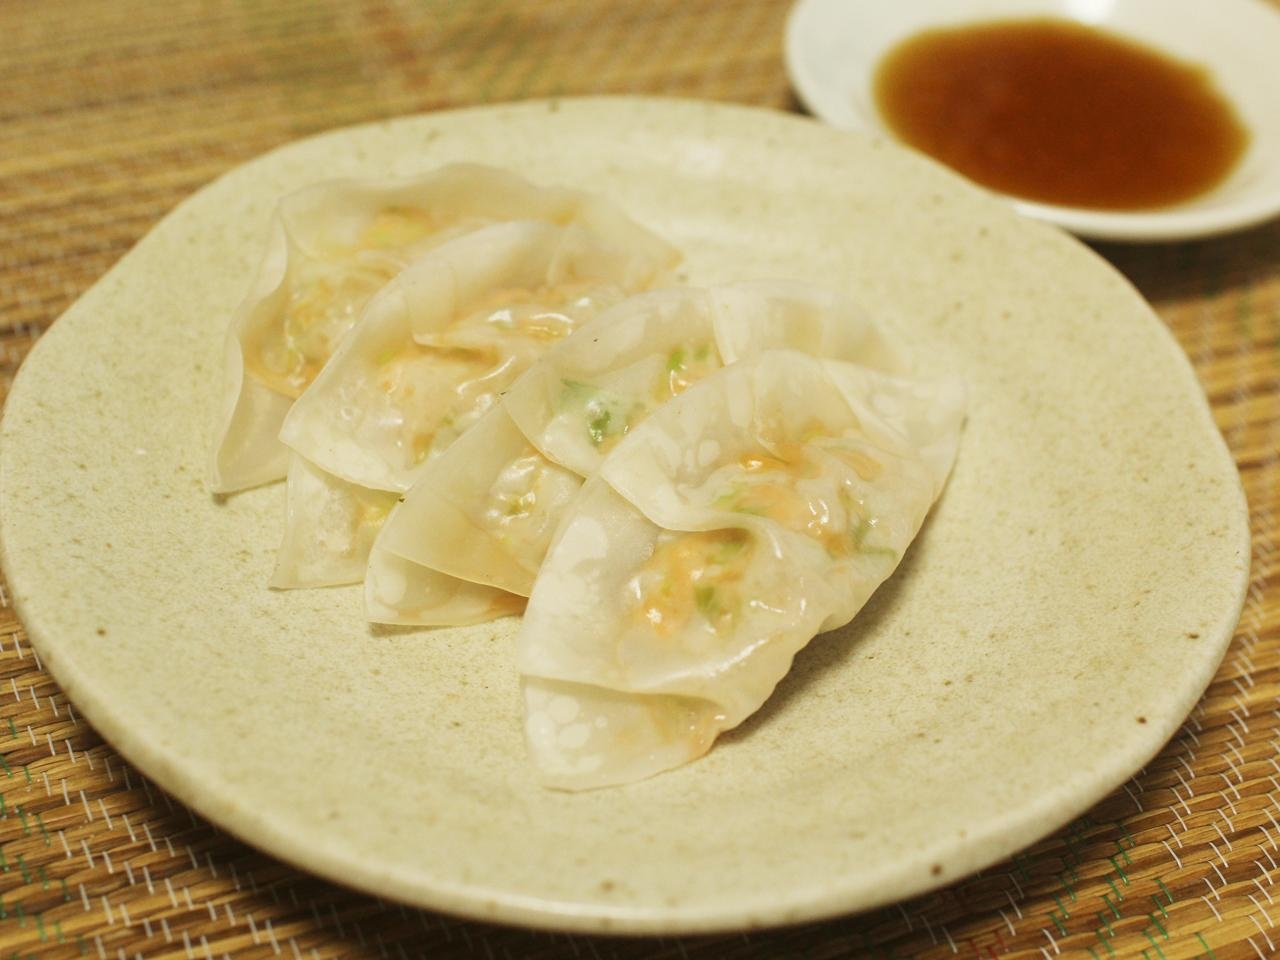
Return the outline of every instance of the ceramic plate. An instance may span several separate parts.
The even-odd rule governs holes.
[[[531,104],[428,115],[345,130],[285,147],[226,175],[176,209],[38,341],[15,383],[0,433],[0,518],[6,574],[30,638],[67,695],[130,762],[215,823],[287,861],[376,894],[475,917],[560,929],[665,932],[743,928],[839,914],[919,893],[1001,859],[1076,816],[1131,775],[1171,736],[1214,674],[1240,610],[1249,556],[1247,517],[1238,477],[1188,363],[1158,319],[1119,275],[1070,237],[1026,219],[934,165],[885,143],[782,114],[691,102],[608,99]],[[599,190],[684,248],[693,283],[782,275],[843,288],[915,346],[926,371],[961,373],[972,387],[972,407],[952,482],[902,566],[850,627],[816,639],[763,710],[695,764],[635,785],[574,795],[539,789],[525,756],[511,642],[516,620],[457,630],[372,630],[362,622],[359,588],[276,593],[266,588],[285,502],[279,484],[215,502],[201,484],[219,401],[224,330],[254,271],[276,197],[329,177],[407,175],[461,158],[515,166],[530,178]]]
[[[1088,24],[1133,39],[1207,68],[1252,133],[1250,146],[1234,172],[1215,189],[1186,203],[1150,212],[1109,212],[1017,200],[1014,205],[1024,214],[1059,225],[1086,237],[1128,241],[1174,240],[1221,233],[1253,225],[1280,214],[1280,70],[1276,66],[1280,42],[1280,11],[1260,0],[1104,0],[914,0],[910,3],[860,3],[849,0],[798,0],[788,22],[785,49],[787,66],[796,91],[815,115],[838,127],[880,133],[887,131],[872,101],[871,78],[882,56],[896,44],[920,30],[997,19],[1054,16]]]

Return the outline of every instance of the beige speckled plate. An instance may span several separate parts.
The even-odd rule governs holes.
[[[1248,566],[1247,515],[1236,473],[1184,356],[1135,291],[1086,248],[889,145],[779,114],[683,101],[597,100],[532,104],[417,117],[344,131],[289,146],[232,172],[176,209],[46,334],[21,370],[2,425],[0,504],[5,568],[23,620],[46,665],[93,724],[145,773],[217,823],[286,860],[378,894],[477,917],[579,930],[688,931],[782,923],[864,908],[940,885],[1012,853],[1085,809],[1140,767],[1175,730],[1215,671],[1239,612]],[[525,760],[509,642],[515,622],[452,631],[373,632],[361,622],[357,589],[278,593],[266,589],[284,497],[276,486],[215,503],[200,485],[214,419],[225,325],[255,266],[274,198],[297,185],[338,175],[410,174],[459,157],[510,165],[536,179],[599,189],[687,249],[689,279],[701,282],[788,275],[844,288],[918,344],[926,368],[961,372],[972,384],[972,412],[952,483],[904,565],[851,627],[815,640],[765,710],[694,765],[634,786],[573,796],[539,789]]]

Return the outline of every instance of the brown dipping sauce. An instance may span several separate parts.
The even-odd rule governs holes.
[[[980,183],[999,191],[1040,202],[1114,210],[1151,208],[1175,204],[1205,192],[1225,178],[1244,152],[1249,135],[1230,104],[1218,93],[1204,70],[1102,31],[1065,20],[1035,19],[996,22],[921,32],[890,51],[880,63],[873,81],[875,101],[886,124],[899,138]]]

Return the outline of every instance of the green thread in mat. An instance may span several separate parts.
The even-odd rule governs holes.
[[[1163,951],[1155,940],[1148,931],[1144,931],[1144,934],[1151,943],[1153,948],[1160,960],[1167,960]],[[1148,951],[1144,950],[1142,955],[1147,956]]]
[[[1128,853],[1128,848],[1125,847],[1121,840],[1116,840],[1115,845],[1116,849],[1126,865],[1132,865],[1132,861]],[[1132,840],[1130,840],[1130,848],[1133,845]],[[1122,825],[1119,826],[1123,829]]]
[[[1059,918],[1056,912],[1051,911],[1047,916],[1056,928],[1059,934],[1064,937],[1069,934],[1069,930],[1061,918]]]
[[[1130,885],[1128,877],[1125,871],[1118,863],[1115,855],[1110,855],[1108,860],[1112,865],[1116,873],[1120,878],[1124,886],[1129,886]],[[1126,855],[1126,860],[1128,859]]]
[[[1109,923],[1106,923],[1107,934],[1105,936],[1101,930],[1095,931],[1095,939],[1102,945],[1109,955],[1114,956],[1114,951],[1111,946],[1111,942],[1114,938],[1114,932]]]
[[[1052,898],[1057,906],[1064,919],[1070,919],[1070,913],[1058,895],[1054,894],[1053,893]]]
[[[1205,956],[1209,958],[1209,960],[1218,960],[1212,948],[1201,933],[1197,933],[1196,936],[1200,943],[1205,949]]]
[[[1151,899],[1164,918],[1167,919],[1168,915],[1165,904],[1162,904],[1159,898],[1159,895],[1153,895]]]
[[[1070,903],[1077,903],[1075,885],[1078,880],[1074,867],[1069,866],[1066,870],[1058,874],[1057,878],[1061,889],[1066,895]],[[1071,916],[1058,896],[1054,895],[1055,902],[1066,916]]]
[[[1110,888],[1116,899],[1116,903],[1123,902],[1125,898],[1123,894],[1116,885],[1113,879],[1109,876],[1104,878]],[[1116,906],[1110,902],[1109,898],[1104,894],[1103,898],[1104,902],[1112,911],[1116,918],[1120,918],[1120,913]]]
[[[1165,928],[1155,916],[1154,914],[1149,914],[1148,918],[1153,925],[1159,930],[1164,940],[1167,941],[1170,939],[1170,935]]]
[[[1109,937],[1114,937],[1114,930],[1111,922],[1112,918],[1107,917],[1105,913],[1100,911],[1096,914],[1096,918],[1099,922],[1099,928],[1105,928]],[[1101,936],[1100,929],[1099,936]]]

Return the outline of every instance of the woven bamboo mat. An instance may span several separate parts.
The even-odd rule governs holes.
[[[1177,736],[1146,769],[1081,818],[1009,861],[935,894],[866,915],[788,930],[708,938],[612,940],[539,934],[465,922],[376,900],[307,876],[252,850],[190,813],[122,761],[80,717],[42,668],[0,586],[0,957],[764,957],[1005,958],[1071,956],[1171,960],[1280,957],[1280,557],[1280,227],[1278,223],[1230,238],[1162,247],[1100,248],[1151,300],[1192,359],[1242,473],[1252,509],[1253,577],[1238,633],[1213,684]],[[454,0],[180,0],[171,3],[5,0],[0,15],[0,399],[34,339],[176,202],[220,172],[273,146],[322,129],[404,113],[537,96],[611,92],[674,94],[794,109],[780,59],[786,3],[775,0],[492,0],[483,4]]]

